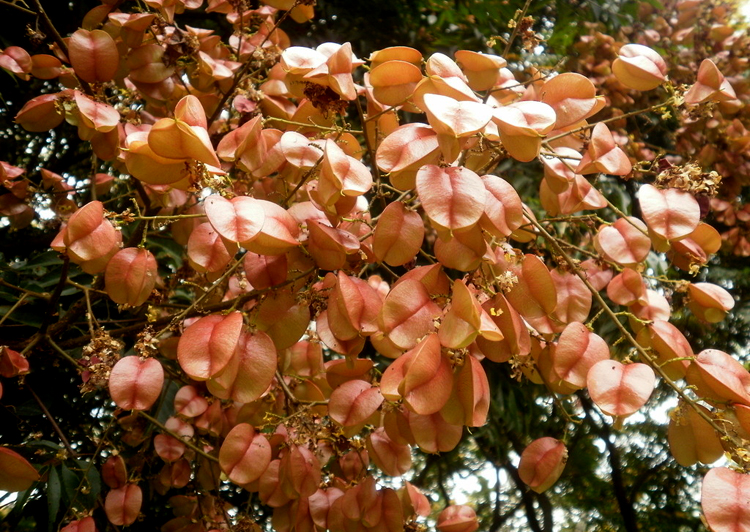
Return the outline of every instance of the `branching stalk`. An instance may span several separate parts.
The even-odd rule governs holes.
[[[677,393],[679,397],[692,407],[716,432],[720,434],[735,447],[742,447],[741,443],[723,427],[719,425],[716,421],[689,397],[683,389],[668,376],[663,368],[657,361],[644,347],[640,345],[627,328],[621,323],[616,314],[603,299],[596,288],[591,284],[582,270],[568,254],[544,228],[541,224],[530,217],[532,223],[546,240],[550,243],[555,250],[566,262],[569,266],[584,283],[594,298],[616,327],[620,333],[636,351],[640,357],[644,360],[661,376],[665,383]]]

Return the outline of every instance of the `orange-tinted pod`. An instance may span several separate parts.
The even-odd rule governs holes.
[[[105,272],[105,284],[106,290],[112,300],[119,304],[125,304],[133,306],[138,306],[144,303],[149,297],[156,283],[157,271],[157,264],[153,255],[147,250],[143,248],[127,248],[118,252],[110,259]]]
[[[124,486],[111,490],[107,495],[105,501],[105,512],[110,522],[116,526],[128,526],[134,523],[138,517],[141,508],[143,495],[140,487],[136,484],[127,484]]]
[[[27,490],[40,478],[38,473],[34,467],[23,457],[14,451],[5,447],[0,447],[0,490],[10,492],[15,492]]]
[[[518,468],[518,472],[521,480],[537,493],[542,493],[554,484],[561,475],[566,463],[568,454],[565,445],[560,441],[550,437],[543,437],[534,441],[523,451]]]
[[[737,532],[750,529],[750,508],[747,503],[750,493],[750,475],[740,473],[724,467],[717,467],[709,471],[704,478],[701,493],[701,504],[705,518],[712,531],[717,532]]]
[[[477,519],[476,513],[471,507],[464,505],[451,505],[446,508],[438,515],[437,528],[439,532],[473,532],[479,528],[479,523]]]
[[[112,81],[119,67],[120,55],[114,40],[108,33],[102,30],[89,31],[84,29],[78,29],[70,38],[68,46],[70,61],[77,75],[83,80],[90,83]]]
[[[161,393],[164,380],[164,372],[161,364],[156,358],[142,359],[136,356],[128,356],[119,360],[112,369],[109,380],[109,388],[112,398],[118,407],[128,410],[148,410],[158,398]]]

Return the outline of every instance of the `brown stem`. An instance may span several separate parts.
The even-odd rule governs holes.
[[[24,293],[13,305],[0,319],[0,326],[12,315],[15,310],[23,304],[28,295],[27,293]]]
[[[50,413],[45,404],[41,400],[28,383],[27,382],[26,387],[32,395],[55,430],[67,451],[73,458],[77,458],[77,454],[72,447],[58,424]]]
[[[67,255],[63,255],[63,263],[59,279],[54,291],[49,299],[47,312],[40,327],[39,332],[40,335],[44,335],[52,321],[52,317],[57,313],[57,307],[60,296],[67,279],[70,261],[69,257]]]
[[[194,309],[227,279],[233,274],[242,262],[242,256],[218,279],[199,297],[188,307],[184,310],[176,314],[166,327],[154,334],[155,339],[159,337],[182,320],[188,313]]]
[[[618,116],[605,119],[595,123],[585,125],[563,133],[545,139],[545,142],[548,143],[575,133],[594,128],[597,124],[602,123],[606,124],[607,123],[634,116],[655,110],[659,108],[672,104],[674,99],[670,98],[663,102],[643,109],[642,109],[623,114]]]
[[[370,138],[366,131],[363,131],[365,141],[369,156],[371,165],[375,173],[376,179],[376,183],[379,185],[381,181],[381,174],[375,159],[375,151]],[[362,108],[359,98],[355,98],[355,102],[364,129],[366,129],[366,121],[365,114]]]
[[[282,374],[277,370],[276,373],[276,378],[279,384],[287,398],[293,405],[299,404],[299,401],[294,394],[287,384]]]
[[[217,463],[219,462],[218,458],[205,452],[194,444],[186,440],[181,436],[175,432],[169,429],[157,420],[148,414],[142,411],[138,411],[139,414],[164,432],[173,437],[200,455],[209,460]]]
[[[113,416],[100,438],[96,449],[91,460],[88,463],[88,467],[82,472],[81,479],[70,502],[63,518],[64,519],[73,508],[78,497],[81,492],[84,482],[88,482],[88,476],[89,472],[94,465],[94,459],[99,456],[100,451],[107,440],[107,436],[116,419]]]
[[[443,498],[446,507],[450,506],[452,503],[450,496],[445,486],[444,480],[444,462],[440,460],[437,464],[437,484],[438,490]]]
[[[0,285],[5,286],[9,288],[23,292],[27,296],[31,296],[47,300],[49,300],[50,296],[48,293],[41,293],[29,290],[12,284],[0,278]]]
[[[613,210],[617,215],[621,217],[634,228],[647,237],[650,238],[649,232],[637,225],[633,222],[632,217],[625,214],[608,199],[604,195],[600,193],[601,197],[605,200],[609,208]],[[555,153],[551,146],[546,141],[542,143],[552,151],[546,156],[558,158],[571,172],[576,173],[574,167],[568,162],[567,158]],[[604,221],[602,219],[602,223],[609,223]]]
[[[42,6],[40,0],[30,0],[36,8],[36,13],[41,19],[44,26],[51,35],[53,39],[65,56],[69,59],[70,57],[68,48],[66,44]],[[85,93],[89,95],[93,95],[93,92],[89,84],[76,75],[76,77],[81,85]]]
[[[321,126],[312,122],[307,123],[294,121],[276,117],[268,117],[264,119],[264,122],[268,122],[270,121],[283,123],[284,124],[316,129],[321,131],[334,132],[340,132],[342,128],[338,127]],[[360,134],[365,133],[360,130],[356,130],[348,129],[347,131],[354,134]]]
[[[316,162],[313,167],[308,170],[300,180],[298,184],[294,188],[281,203],[281,207],[286,207],[289,201],[294,197],[297,192],[310,178],[312,176],[319,165],[322,161],[323,157],[322,155]]]
[[[569,422],[575,424],[581,424],[581,421],[572,417],[572,416],[567,410],[561,400],[553,390],[550,384],[547,379],[542,372],[538,365],[535,362],[534,366],[538,375],[542,381],[547,390],[551,395],[556,406],[560,411],[565,419]]]
[[[21,356],[26,356],[31,350],[34,347],[41,341],[43,337],[37,333],[31,337],[26,345],[21,352]]]
[[[520,495],[525,511],[529,528],[535,532],[544,532],[544,530],[539,523],[534,506],[534,498],[531,491],[526,486],[521,479],[517,469],[510,462],[502,464],[502,466],[513,480]]]
[[[17,10],[27,15],[36,17],[37,13],[29,9],[20,6],[13,2],[5,0],[0,0],[0,4]]]
[[[68,329],[69,325],[75,321],[86,309],[86,299],[82,297],[72,305],[71,305],[67,312],[55,323],[50,326],[46,336],[51,337],[56,337]],[[105,296],[105,294],[96,288],[90,290],[89,298],[91,303]],[[103,286],[103,275],[96,284],[95,286]]]
[[[503,57],[507,56],[514,41],[517,36],[521,20],[523,19],[531,3],[531,0],[526,0],[526,1],[520,12],[514,17],[515,25],[508,41],[503,52]]]
[[[620,452],[616,445],[611,441],[611,431],[605,422],[600,425],[596,423],[592,415],[593,405],[590,399],[583,392],[577,392],[577,396],[581,402],[586,416],[589,420],[593,428],[604,442],[608,452],[608,459],[611,470],[611,479],[615,495],[626,532],[638,532],[639,529],[636,512],[626,490],[622,472],[622,462],[620,456]]]
[[[69,362],[79,371],[81,371],[81,367],[78,361],[72,357],[53,341],[51,337],[45,335],[46,342],[61,356]]]

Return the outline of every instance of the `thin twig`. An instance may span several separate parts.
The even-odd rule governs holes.
[[[282,288],[308,276],[317,270],[315,266],[284,282],[263,289],[257,289],[243,294],[234,299],[206,306],[199,310],[193,305],[188,306],[184,311],[160,318],[149,324],[155,327],[170,324],[170,327],[184,318],[190,317],[200,313],[207,313],[218,312],[232,308],[236,308],[248,301],[268,292]],[[108,331],[108,334],[113,337],[117,337],[122,336],[131,332],[142,330],[145,323],[145,319],[134,325]],[[83,345],[91,340],[91,335],[83,335],[80,337],[60,342],[66,347],[74,347]]]
[[[607,204],[617,215],[621,217],[634,228],[647,237],[651,238],[648,232],[638,225],[631,219],[632,217],[627,215],[624,213],[599,191],[601,196]],[[568,157],[563,157],[555,153],[552,147],[546,141],[542,144],[553,152],[547,156],[558,158],[572,173],[577,173],[575,168],[567,161]],[[598,190],[592,183],[592,187]],[[602,223],[610,223],[602,221]]]
[[[302,177],[299,182],[291,192],[287,196],[281,203],[281,207],[286,207],[288,203],[295,195],[300,188],[308,181],[322,161],[324,156],[322,155],[316,162]]]
[[[132,218],[135,220],[144,220],[148,221],[153,220],[165,220],[169,221],[174,220],[196,218],[204,218],[207,216],[204,214],[178,214],[174,215],[167,215],[145,216],[136,216]]]
[[[318,129],[319,131],[336,132],[342,131],[340,127],[336,127],[322,126],[311,122],[309,123],[299,122],[280,118],[276,117],[265,117],[265,122],[271,121],[283,123],[288,125],[292,125],[302,127]],[[355,134],[363,134],[365,131],[357,130],[346,130],[349,132]]]
[[[27,293],[24,293],[15,303],[3,316],[0,320],[0,325],[2,325],[12,314],[20,305],[22,305],[28,295]]]
[[[50,298],[50,294],[46,293],[41,293],[26,289],[12,284],[0,278],[0,284],[9,288],[23,292],[27,296],[31,296],[47,300],[51,299]]]
[[[20,354],[25,357],[31,350],[35,346],[40,342],[43,336],[37,333],[30,339],[28,343],[23,349]]]
[[[389,106],[382,110],[378,112],[368,116],[364,118],[364,122],[368,122],[372,120],[376,119],[385,114],[389,112],[395,111],[409,100],[409,98],[405,98],[401,103],[395,105]]]
[[[38,14],[32,10],[20,6],[14,2],[12,2],[5,0],[0,0],[0,5],[4,5],[11,8],[15,9],[27,15],[31,16],[35,16]]]
[[[365,141],[370,160],[371,165],[375,173],[376,181],[377,185],[379,186],[382,180],[380,170],[376,163],[374,146],[373,146],[369,135],[363,131]],[[360,101],[358,97],[355,100],[356,106],[364,129],[366,128],[365,124],[367,120]],[[374,128],[374,132],[376,132],[378,128]]]
[[[72,357],[58,345],[48,336],[44,336],[46,341],[55,351],[72,364],[81,372],[81,367],[78,361]]]
[[[100,326],[95,317],[93,312],[89,293],[89,289],[84,287],[83,290],[87,306],[87,311],[88,311],[86,316],[90,333],[93,337],[95,333],[95,329],[94,324],[95,322],[97,327],[101,327]]]
[[[62,442],[64,446],[73,458],[77,458],[78,455],[72,447],[70,443],[58,424],[45,405],[27,382],[26,387],[40,407],[45,415],[52,425]]]
[[[277,370],[276,373],[276,378],[279,384],[287,398],[293,405],[299,404],[299,401],[289,387],[284,379],[283,375]]]
[[[102,290],[91,288],[76,282],[70,279],[65,282],[70,285],[75,287],[82,291],[86,290],[93,293],[105,296],[108,296],[107,292]]]
[[[545,139],[546,144],[556,140],[589,129],[593,129],[596,125],[601,123],[604,124],[645,113],[664,107],[673,103],[673,98],[670,98],[663,102],[649,107],[599,121],[595,123],[585,125]]]
[[[219,462],[218,458],[207,453],[191,442],[186,440],[177,433],[169,429],[157,420],[148,414],[142,411],[136,412],[164,432],[173,437],[200,455],[209,460],[217,463]]]
[[[204,300],[227,279],[232,275],[243,261],[243,257],[241,257],[236,260],[234,264],[199,297],[188,307],[182,311],[176,314],[166,327],[154,334],[154,338],[158,338],[182,320],[188,313],[199,305]]]
[[[105,442],[108,433],[115,421],[114,415],[113,415],[104,432],[99,440],[96,450],[95,450],[92,458],[88,463],[88,467],[82,471],[81,479],[70,502],[63,518],[64,519],[73,508],[78,497],[82,490],[83,484],[88,481],[88,474],[91,468],[95,466],[94,458],[98,457]]]
[[[59,280],[49,300],[48,306],[49,306],[48,310],[43,320],[39,330],[39,334],[44,335],[52,321],[52,317],[57,313],[57,307],[60,296],[67,279],[69,268],[70,260],[67,255],[63,255],[63,262]]]
[[[517,36],[521,21],[524,17],[531,3],[531,0],[527,0],[519,13],[514,18],[515,24],[513,30],[509,39],[507,42],[504,50],[502,56],[505,57],[507,56],[514,41]]]
[[[575,424],[582,424],[581,420],[573,418],[571,414],[567,410],[558,396],[557,393],[555,393],[547,379],[537,364],[535,364],[535,368],[537,373],[548,391],[552,396],[553,400],[555,404],[561,412],[568,422]]]

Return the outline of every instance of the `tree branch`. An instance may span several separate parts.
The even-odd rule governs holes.
[[[545,229],[541,224],[532,217],[532,213],[528,212],[530,222],[551,245],[554,249],[565,261],[571,269],[583,282],[594,298],[613,323],[620,333],[636,351],[640,357],[648,363],[660,376],[666,384],[676,392],[678,396],[691,406],[697,414],[713,427],[722,437],[725,441],[729,443],[736,449],[740,449],[744,447],[736,435],[731,434],[725,427],[719,424],[705,411],[701,408],[688,396],[684,390],[667,375],[664,369],[652,355],[635,339],[631,333],[620,321],[617,315],[604,300],[597,289],[593,286],[581,268]],[[747,462],[737,453],[733,451],[732,455],[737,458],[739,464],[747,466]]]
[[[517,469],[510,462],[502,464],[502,466],[513,480],[521,497],[521,501],[525,510],[529,527],[534,532],[544,532],[544,529],[542,529],[536,515],[536,511],[533,504],[534,500],[530,491],[521,479]]]
[[[611,478],[614,492],[620,511],[623,520],[624,528],[627,532],[638,532],[639,528],[635,509],[633,507],[624,484],[622,472],[622,464],[619,450],[611,439],[611,432],[607,423],[597,424],[592,415],[592,411],[594,407],[590,399],[580,391],[575,393],[582,404],[586,416],[589,420],[593,429],[597,432],[599,436],[604,442],[608,452],[608,459],[611,470]]]
[[[0,4],[19,11],[27,15],[36,17],[37,13],[32,10],[20,6],[14,2],[9,1],[5,0],[0,0]]]
[[[276,372],[276,378],[286,397],[289,402],[294,406],[299,405],[299,401],[295,395],[289,387],[284,379],[284,377],[278,369]]]

